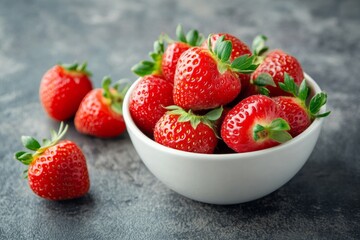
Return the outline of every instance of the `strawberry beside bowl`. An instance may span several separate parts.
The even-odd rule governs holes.
[[[123,116],[132,142],[141,159],[150,171],[162,182],[171,189],[184,196],[197,201],[214,204],[237,204],[257,199],[269,194],[282,186],[287,182],[300,170],[311,154],[318,139],[323,122],[323,118],[316,118],[304,132],[287,142],[278,146],[268,149],[245,153],[215,154],[203,154],[186,152],[166,147],[154,141],[141,132],[132,119],[129,110],[129,102],[130,96],[139,80],[131,86],[125,97],[123,105]],[[320,88],[311,77],[305,74],[305,79],[313,94],[321,92]],[[325,104],[320,111],[325,112]]]

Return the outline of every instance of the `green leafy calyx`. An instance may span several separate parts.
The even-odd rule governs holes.
[[[112,80],[109,76],[105,76],[102,81],[103,97],[107,100],[107,104],[109,104],[111,108],[114,112],[118,114],[122,114],[122,106],[124,98],[126,93],[129,88],[129,83],[128,85],[127,80],[120,80],[117,82],[111,87]]]
[[[204,39],[203,35],[198,32],[197,30],[193,29],[192,29],[187,33],[184,32],[182,25],[179,24],[176,29],[176,35],[179,41],[187,44],[191,46],[199,46],[203,43]]]
[[[285,120],[281,118],[276,118],[278,119],[273,120],[269,125],[265,126],[258,124],[255,125],[253,129],[253,139],[256,141],[260,141],[268,139],[271,139],[277,142],[282,143],[283,143],[293,138],[291,136],[288,132],[289,129],[290,131],[290,127],[286,120]]]
[[[214,129],[214,124],[221,116],[223,109],[222,107],[217,108],[212,110],[208,112],[204,115],[197,115],[192,112],[192,110],[186,111],[180,107],[175,105],[172,105],[165,108],[168,110],[167,114],[174,115],[179,115],[178,121],[181,122],[190,122],[191,125],[195,130],[199,124],[202,123],[208,126],[212,129]]]
[[[154,50],[148,54],[150,55],[151,61],[145,60],[138,63],[131,68],[131,69],[136,75],[141,76],[151,75],[152,74],[157,75],[161,75],[162,71],[161,72],[161,67],[162,57],[164,53],[164,42],[162,37],[158,37],[160,38],[158,40],[154,42]]]
[[[257,88],[259,93],[263,95],[269,96],[270,92],[267,87],[267,86],[271,86],[276,87],[276,85],[271,75],[267,73],[261,73],[253,80],[251,80],[251,84],[254,84]]]
[[[307,109],[308,112],[311,118],[316,118],[325,117],[329,115],[330,111],[323,113],[319,114],[319,112],[322,106],[326,104],[327,100],[327,94],[324,92],[317,93],[316,95],[311,98],[309,105],[305,104],[308,98],[310,93],[310,88],[307,86],[305,78],[302,82],[299,87],[295,84],[294,80],[289,74],[285,73],[284,76],[284,81],[283,83],[279,83],[279,87],[284,91],[290,93],[295,97],[299,99],[304,108]]]
[[[16,152],[14,156],[15,159],[18,160],[23,163],[23,164],[28,165],[37,157],[41,155],[46,149],[57,144],[60,139],[64,136],[68,128],[68,124],[64,126],[64,122],[61,122],[58,132],[57,132],[53,130],[51,132],[51,139],[43,139],[42,144],[42,146],[39,142],[39,141],[32,137],[28,136],[22,136],[21,139],[23,146],[28,149],[33,151],[35,152],[20,151]]]
[[[267,37],[263,35],[259,35],[255,37],[252,43],[252,51],[254,55],[259,56],[263,55],[269,48],[270,47],[266,46]]]
[[[230,69],[235,72],[244,73],[246,74],[251,73],[256,69],[258,65],[254,63],[255,56],[243,55],[235,59],[231,63],[230,58],[232,51],[232,42],[224,39],[226,37],[223,35],[216,40],[214,50],[212,50],[211,34],[208,38],[208,49],[218,61],[218,69],[220,73],[224,73],[226,70]]]
[[[92,74],[87,68],[87,62],[83,62],[82,64],[77,63],[69,64],[60,64],[60,66],[61,66],[68,71],[72,72],[76,72],[86,74],[88,76],[92,76]]]

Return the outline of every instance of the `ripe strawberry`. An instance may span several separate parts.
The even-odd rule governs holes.
[[[90,183],[85,157],[80,148],[74,143],[68,140],[58,141],[63,137],[67,130],[68,126],[64,127],[62,122],[58,133],[54,131],[51,132],[51,140],[45,139],[43,141],[43,146],[35,139],[29,136],[22,136],[22,141],[24,146],[29,149],[35,151],[35,153],[33,153],[22,151],[15,153],[15,158],[24,164],[29,165],[28,170],[25,171],[27,174],[29,185],[34,193],[43,198],[51,200],[63,200],[77,198],[84,195],[89,191]]]
[[[138,127],[146,134],[151,137],[156,123],[160,118],[166,111],[165,107],[173,104],[173,99],[172,95],[173,89],[173,85],[171,82],[167,81],[162,78],[151,75],[147,75],[140,80],[133,91],[130,97],[129,106],[129,110],[133,120]]]
[[[230,61],[232,61],[239,57],[245,55],[249,55],[251,57],[252,53],[250,49],[246,44],[236,37],[228,33],[216,33],[218,34],[213,34],[211,35],[211,39],[212,43],[216,42],[219,37],[224,36],[224,40],[229,40],[232,44],[232,51],[230,57]],[[239,78],[241,82],[241,88],[243,92],[246,89],[249,84],[250,78],[250,74],[240,73],[238,73]],[[206,40],[202,45],[202,47],[207,48],[208,48],[208,43]],[[212,49],[214,50],[215,46],[213,44]]]
[[[120,85],[116,84],[110,89],[111,81],[110,77],[104,77],[102,84],[102,88],[94,89],[85,96],[80,105],[74,120],[76,129],[81,133],[104,138],[116,137],[125,131],[126,126],[122,114],[122,104],[127,88],[124,88],[120,93],[118,89]]]
[[[266,96],[260,95],[253,95],[243,100],[234,107],[226,116],[222,124],[221,133],[222,138],[228,146],[237,152],[247,152],[259,150],[275,146],[288,140],[291,139],[291,135],[287,132],[290,128],[288,123],[282,118],[282,111],[272,99]]]
[[[290,95],[279,88],[279,83],[283,82],[284,76],[285,71],[294,79],[296,84],[299,85],[304,78],[303,70],[300,64],[296,58],[286,53],[281,50],[273,50],[262,59],[260,58],[256,59],[261,62],[257,69],[252,73],[250,81],[251,85],[249,88],[250,93],[246,94],[251,96],[254,92],[256,93],[260,93],[272,96]],[[268,82],[261,81],[264,79],[259,79],[259,77],[262,78],[264,74],[271,77],[273,81]],[[269,85],[267,88],[263,88],[267,85]]]
[[[53,67],[45,73],[41,80],[39,93],[42,106],[49,116],[55,120],[61,121],[66,120],[74,116],[82,99],[88,92],[92,90],[92,84],[90,79],[91,73],[86,68],[86,62],[80,65],[76,63],[72,65],[57,65]]]
[[[194,46],[199,46],[203,42],[203,38],[201,34],[199,35],[198,30],[190,30],[185,36],[185,34],[181,25],[177,25],[176,34],[179,41],[171,41],[167,47],[162,57],[162,72],[164,77],[167,81],[174,82],[174,77],[178,60],[183,52]]]
[[[326,103],[327,99],[327,94],[323,92],[319,93],[312,97],[308,106],[306,102],[308,98],[309,92],[309,87],[307,87],[305,78],[301,83],[300,88],[296,85],[293,79],[285,72],[284,83],[279,83],[279,85],[283,91],[287,92],[293,95],[293,97],[286,96],[282,96],[274,97],[273,100],[279,105],[283,112],[285,120],[286,118],[291,128],[289,132],[293,137],[298,135],[308,128],[312,121],[316,118],[324,117],[329,116],[330,112],[319,114],[320,108]]]
[[[196,115],[189,110],[188,112],[177,106],[169,106],[165,109],[169,110],[159,120],[156,124],[154,131],[154,140],[163,145],[172,148],[189,152],[204,153],[213,153],[218,141],[215,133],[213,129],[213,124],[221,115],[222,109],[221,107],[211,111],[202,116]]]
[[[241,88],[241,84],[236,73],[250,73],[257,67],[253,63],[254,57],[246,55],[237,58],[231,63],[229,59],[232,51],[232,44],[229,40],[224,40],[224,36],[220,36],[216,42],[214,50],[197,47],[191,48],[184,52],[181,56],[178,62],[174,79],[174,91],[173,96],[175,104],[185,109],[199,110],[215,108],[230,102],[240,93]],[[208,39],[208,46],[212,46],[211,41],[211,36]]]

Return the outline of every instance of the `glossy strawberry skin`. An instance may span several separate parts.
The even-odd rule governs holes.
[[[103,96],[103,89],[94,89],[86,95],[80,105],[75,117],[74,121],[76,129],[81,133],[91,135],[96,137],[107,138],[115,137],[119,135],[124,132],[126,128],[124,120],[122,114],[114,112],[107,101]]]
[[[232,149],[239,153],[248,152],[269,148],[278,145],[279,143],[271,139],[266,139],[256,142],[253,137],[253,130],[256,124],[266,125],[270,124],[272,120],[282,117],[282,111],[275,102],[271,98],[261,95],[253,95],[243,100],[228,112],[223,122],[221,129],[221,136],[225,143]]]
[[[162,66],[161,64],[162,69],[162,73],[164,77],[166,80],[172,82],[170,83],[174,83],[174,77],[178,60],[183,52],[184,52],[190,48],[191,47],[187,44],[182,42],[175,42],[168,45],[162,57]]]
[[[251,76],[251,80],[255,79],[262,73],[267,73],[271,75],[277,87],[267,86],[267,87],[270,92],[270,96],[290,96],[290,94],[284,91],[279,87],[278,83],[284,81],[284,72],[288,73],[294,80],[295,83],[299,86],[304,78],[303,70],[300,64],[296,58],[286,53],[281,50],[274,50],[267,55],[264,60],[253,73]],[[248,89],[253,92],[248,94],[249,95],[256,91],[253,85]]]
[[[308,112],[306,108],[298,98],[292,97],[281,96],[277,97],[272,98],[280,107],[283,113],[283,118],[286,119],[289,124],[291,129],[290,129],[289,133],[290,133],[292,137],[294,137],[298,135],[307,129],[310,125],[312,121],[311,120],[310,114]]]
[[[56,65],[45,73],[41,81],[39,94],[40,96],[40,100],[44,109],[51,118],[55,120],[60,121],[66,120],[74,116],[78,108],[80,103],[83,98],[88,92],[92,90],[92,84],[90,79],[88,75],[84,73],[73,71],[69,71],[60,65]]]
[[[231,41],[232,45],[232,51],[230,57],[230,61],[232,61],[237,58],[243,55],[252,55],[251,49],[242,41],[238,38],[228,33],[218,33],[216,34],[212,34],[211,36],[211,40],[214,49],[214,47],[216,40],[220,37],[225,35],[224,40],[228,40]],[[241,82],[241,87],[242,91],[246,90],[249,84],[250,78],[250,74],[237,73]],[[206,40],[202,45],[203,48],[208,48],[208,44]]]
[[[51,200],[63,200],[77,198],[84,195],[89,191],[90,182],[85,157],[80,148],[73,142],[65,140],[47,149],[31,163],[30,163],[28,171],[28,179],[30,187],[37,195],[43,198]]]
[[[209,51],[203,48],[197,47],[189,49],[182,54],[178,62],[174,79],[174,91],[173,96],[175,104],[185,109],[199,110],[215,108],[228,103],[235,99],[241,89],[241,84],[236,73],[230,70],[226,70],[222,75],[218,69],[217,62]]]
[[[154,131],[154,140],[159,143],[165,146],[176,149],[189,152],[202,153],[208,154],[213,153],[217,144],[217,139],[213,130],[208,126],[201,122],[195,129],[191,126],[190,122],[178,122],[179,115],[164,114],[159,120],[156,124]]]
[[[156,123],[166,111],[165,107],[173,104],[173,99],[172,95],[173,89],[173,85],[171,82],[159,77],[151,75],[149,75],[142,78],[133,91],[130,97],[129,106],[129,110],[133,120],[139,129],[149,136],[152,137],[154,129]]]

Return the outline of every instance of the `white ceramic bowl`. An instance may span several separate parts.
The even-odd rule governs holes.
[[[320,133],[323,119],[317,119],[302,133],[288,142],[272,148],[248,153],[214,154],[206,154],[192,153],[169,148],[159,144],[142,133],[135,124],[131,117],[128,106],[131,93],[139,80],[137,80],[131,87],[125,97],[123,108],[123,113],[129,135],[136,150],[144,163],[153,174],[162,182],[171,189],[178,193],[191,199],[206,203],[219,204],[235,204],[249,201],[260,198],[278,189],[292,178],[301,168],[309,157],[316,143]],[[317,93],[321,91],[319,87],[311,77],[305,74],[307,82],[313,92]],[[325,105],[320,111],[325,112]]]

